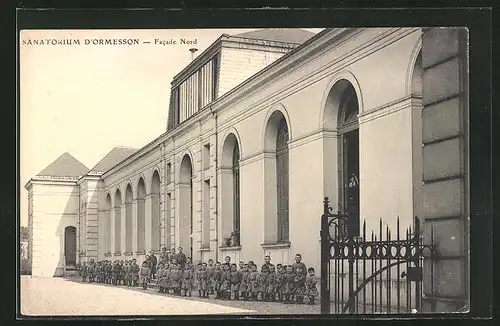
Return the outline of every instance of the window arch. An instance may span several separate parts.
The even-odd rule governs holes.
[[[267,121],[264,136],[264,188],[264,244],[272,244],[281,243],[288,244],[290,240],[289,235],[290,222],[289,211],[289,141],[291,137],[290,123],[285,116],[286,112],[282,106],[282,110],[274,110]]]
[[[224,140],[222,148],[221,163],[220,172],[221,170],[221,193],[222,197],[221,208],[221,222],[222,238],[232,238],[231,245],[235,246],[239,246],[241,237],[240,189],[240,144],[235,132],[230,132]],[[227,244],[221,244],[224,246]]]

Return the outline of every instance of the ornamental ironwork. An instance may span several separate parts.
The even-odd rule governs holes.
[[[421,311],[423,269],[423,259],[434,259],[437,254],[436,245],[433,241],[433,230],[431,229],[431,244],[424,244],[421,233],[419,217],[413,218],[413,227],[408,227],[404,232],[400,232],[400,218],[395,219],[396,228],[395,232],[391,232],[391,228],[379,218],[378,224],[378,230],[367,233],[367,224],[364,220],[361,232],[352,228],[357,224],[350,220],[349,214],[333,213],[327,197],[323,201],[324,207],[321,223],[321,309],[322,313],[328,313],[332,311],[336,313],[388,313],[417,312]]]

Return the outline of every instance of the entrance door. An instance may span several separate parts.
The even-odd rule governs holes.
[[[344,134],[343,135],[343,169],[344,173],[343,178],[343,199],[344,214],[348,215],[348,229],[350,235],[359,236],[360,204],[359,197],[359,129],[355,129]]]
[[[64,249],[65,253],[65,263],[66,268],[75,268],[76,266],[76,228],[71,226],[69,226],[65,228],[65,245]]]

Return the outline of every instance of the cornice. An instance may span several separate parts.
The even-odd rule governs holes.
[[[37,184],[42,185],[70,185],[74,186],[78,184],[77,183],[78,179],[75,177],[64,177],[44,176],[34,176],[26,183],[25,188],[25,189],[29,190],[29,188],[33,185]]]

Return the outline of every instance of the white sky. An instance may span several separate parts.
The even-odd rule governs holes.
[[[138,38],[142,41],[154,42],[155,38],[165,40],[182,38],[197,39],[198,55],[222,34],[235,34],[252,30],[248,29],[207,29],[201,30],[32,30],[21,32],[20,41],[30,39],[79,39],[81,45],[20,45],[20,121],[21,225],[27,226],[27,192],[24,187],[31,177],[37,174],[63,153],[68,152],[90,169],[115,146],[140,148],[164,132],[166,127],[171,79],[191,61],[190,45],[169,45],[141,44],[132,46],[84,45],[84,38]],[[307,29],[317,33],[323,29]]]

